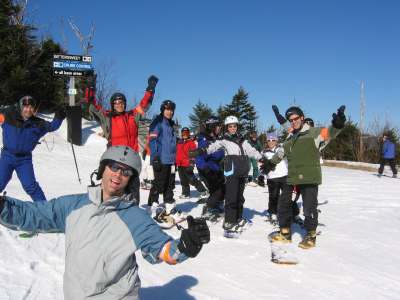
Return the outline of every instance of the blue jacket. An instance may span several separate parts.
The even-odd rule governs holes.
[[[156,263],[163,261],[172,264],[186,260],[187,256],[180,252],[177,247],[179,240],[174,240],[169,235],[165,234],[149,215],[134,203],[126,200],[127,196],[117,197],[102,203],[102,192],[100,186],[88,188],[88,193],[83,194],[63,196],[46,202],[26,202],[7,197],[0,215],[0,223],[11,229],[32,232],[58,232],[65,233],[65,270],[63,287],[65,300],[87,299],[138,299],[138,291],[140,284],[135,252],[140,249],[144,258],[151,263]]]
[[[157,156],[161,159],[162,164],[169,165],[174,165],[176,157],[176,145],[177,139],[173,128],[174,122],[165,118],[161,115],[158,115],[152,122],[149,129],[150,143],[151,161],[153,161],[154,157]]]
[[[220,166],[221,161],[224,157],[224,150],[219,150],[211,154],[203,154],[196,157],[196,164],[197,168],[202,170],[207,169],[214,170],[212,171],[217,171],[221,170],[221,164]],[[215,140],[215,139],[202,133],[200,135],[199,133],[197,140],[198,144],[198,148],[207,148],[209,144]]]
[[[52,122],[48,122],[38,117],[33,116],[27,120],[23,120],[19,110],[15,109],[5,111],[3,114],[4,120],[1,126],[3,130],[3,149],[12,154],[26,155],[30,155],[31,153],[39,142],[39,139],[49,132],[57,130],[61,126],[63,119],[54,118]]]
[[[382,154],[384,159],[394,159],[395,157],[395,144],[392,142],[388,140],[385,140],[383,144]]]

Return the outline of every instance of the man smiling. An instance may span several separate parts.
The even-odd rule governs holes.
[[[171,265],[182,262],[188,258],[197,256],[204,244],[209,242],[210,233],[205,220],[188,217],[188,229],[183,230],[180,238],[175,240],[163,232],[146,212],[131,201],[129,183],[137,177],[141,169],[141,160],[138,154],[126,146],[112,146],[105,151],[101,158],[97,176],[101,181],[100,185],[89,187],[86,194],[62,196],[47,202],[29,203],[9,197],[0,197],[0,223],[11,229],[32,232],[65,232],[65,245],[66,249],[64,283],[64,296],[65,300],[90,299],[116,299],[137,300],[140,286],[135,252],[140,249],[144,258],[152,264],[164,261]]]

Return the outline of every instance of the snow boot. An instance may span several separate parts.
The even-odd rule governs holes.
[[[218,221],[222,216],[222,212],[220,209],[216,208],[211,208],[206,205],[203,207],[202,214],[202,218],[214,223],[214,222],[218,222]]]
[[[274,242],[291,243],[291,232],[290,228],[284,227],[283,227],[279,229],[281,230],[275,232],[270,235],[270,239],[272,243]]]
[[[242,232],[242,230],[238,223],[232,223],[226,222],[224,221],[223,225],[224,233],[224,237],[229,238],[238,238]]]
[[[316,232],[315,230],[311,230],[310,232],[309,230],[303,239],[299,244],[298,246],[303,249],[308,249],[314,247],[315,247],[316,243]]]

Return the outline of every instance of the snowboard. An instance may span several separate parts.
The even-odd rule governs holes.
[[[272,242],[272,235],[276,234],[276,232],[273,232],[268,235],[268,239],[270,243],[271,249],[271,262],[276,263],[274,264],[291,265],[295,265],[299,263],[299,261],[297,257],[293,248],[293,245],[290,243],[276,242]]]

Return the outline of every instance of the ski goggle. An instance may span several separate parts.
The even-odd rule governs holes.
[[[133,171],[131,168],[122,166],[122,165],[116,162],[110,162],[110,163],[106,165],[109,167],[112,172],[116,172],[121,171],[121,174],[125,177],[131,176],[133,175]]]
[[[113,105],[123,105],[126,103],[120,98],[118,98],[113,101]]]
[[[21,101],[22,106],[26,106],[30,105],[34,107],[35,107],[36,102],[35,101],[32,97],[31,97],[25,96],[27,97],[23,97]]]

